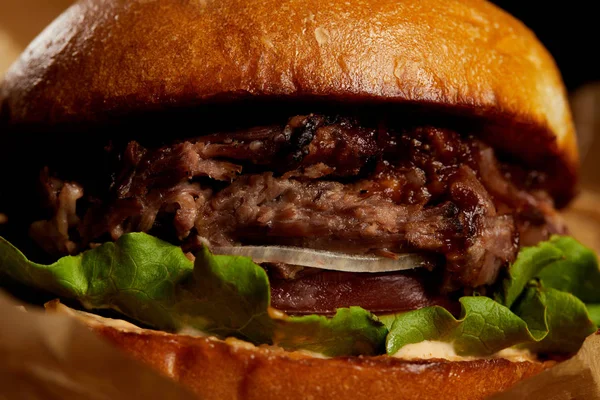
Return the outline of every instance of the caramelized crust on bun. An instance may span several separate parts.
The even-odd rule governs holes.
[[[558,185],[553,194],[561,206],[573,196],[578,160],[574,130],[561,77],[550,54],[524,25],[489,2],[475,0],[384,0],[376,1],[268,0],[120,1],[80,0],[48,27],[30,46],[10,70],[0,91],[3,119],[11,124],[51,124],[69,121],[93,121],[111,114],[160,109],[166,106],[197,106],[217,100],[227,103],[242,99],[275,99],[417,106],[426,110],[480,120],[486,124],[479,130],[493,146],[548,169]]]
[[[370,357],[324,358],[301,352],[290,352],[267,346],[258,347],[236,339],[222,340],[171,334],[139,328],[123,321],[108,319],[68,309],[57,301],[46,304],[47,311],[68,313],[82,321],[94,331],[127,353],[187,387],[204,400],[249,399],[272,400],[291,399],[375,399],[434,400],[445,399],[468,400],[482,399],[508,389],[520,381],[552,366],[553,362],[515,362],[504,359],[485,359],[470,361],[427,360],[409,361],[386,356]]]
[[[514,362],[503,359],[485,359],[473,361],[459,361],[431,360],[407,361],[386,356],[325,359],[293,355],[281,350],[257,348],[238,341],[227,342],[192,337],[155,335],[149,332],[140,333],[122,332],[112,328],[96,327],[98,333],[136,358],[148,364],[191,389],[203,399],[260,399],[264,400],[297,399],[403,399],[427,400],[452,399],[461,400],[486,398],[491,395],[508,389],[518,382],[545,369],[548,365],[538,362]]]

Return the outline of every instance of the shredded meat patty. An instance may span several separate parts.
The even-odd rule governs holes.
[[[292,117],[285,126],[272,126],[205,136],[155,149],[146,149],[136,142],[129,143],[121,158],[121,166],[106,197],[92,203],[81,222],[73,216],[73,202],[79,195],[75,186],[50,184],[49,194],[54,211],[52,237],[41,238],[34,223],[32,235],[49,250],[72,253],[74,244],[64,235],[75,223],[78,227],[80,248],[131,231],[170,232],[188,251],[207,241],[214,245],[278,244],[355,253],[371,253],[393,257],[395,253],[411,251],[436,253],[444,256],[444,291],[493,283],[500,269],[515,258],[519,245],[533,244],[565,229],[557,217],[550,199],[543,191],[530,189],[533,173],[514,174],[518,167],[499,164],[491,148],[474,138],[446,129],[419,127],[395,130],[382,127],[370,128],[346,118],[310,115]],[[535,173],[535,179],[543,179],[543,175]]]

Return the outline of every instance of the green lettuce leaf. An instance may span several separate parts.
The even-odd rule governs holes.
[[[264,270],[246,257],[214,256],[205,248],[197,254],[194,264],[187,258],[180,248],[143,233],[132,233],[121,236],[115,243],[107,243],[76,256],[64,257],[49,266],[31,262],[17,249],[0,237],[0,271],[25,284],[46,290],[62,297],[77,299],[88,309],[111,308],[133,319],[158,329],[172,331],[191,328],[221,337],[235,336],[258,344],[275,342],[285,348],[317,351],[329,355],[377,354],[382,348],[387,330],[371,313],[357,307],[342,309],[332,318],[314,316],[273,318],[269,316],[270,292],[268,278]]]
[[[524,320],[531,331],[539,332],[540,339],[523,345],[535,352],[552,353],[569,353],[577,351],[587,336],[593,333],[597,328],[590,319],[584,303],[572,294],[553,289],[544,289],[540,287],[532,286],[527,288],[522,298],[515,308],[515,312]]]
[[[4,239],[0,237],[0,269],[13,278],[27,285],[39,288],[63,297],[77,299],[88,309],[112,308],[133,319],[163,330],[176,330],[179,325],[176,317],[171,311],[176,302],[176,292],[181,282],[190,278],[194,265],[179,248],[146,234],[134,233],[122,236],[116,243],[109,242],[98,247],[75,256],[67,256],[50,265],[44,265],[31,262],[17,249]]]
[[[378,319],[385,325],[388,330],[389,331],[393,325],[394,322],[398,315],[402,315],[400,314],[386,314],[384,315],[378,315]]]
[[[509,275],[502,283],[502,288],[495,296],[496,300],[510,308],[521,294],[528,283],[533,279],[539,280],[543,287],[556,289],[572,294],[585,303],[600,303],[600,270],[596,254],[590,249],[584,246],[572,237],[564,236],[554,236],[548,241],[542,242],[536,246],[521,249],[516,260],[509,268]]]
[[[589,315],[591,320],[593,321],[596,326],[600,326],[600,304],[586,304],[587,311]]]
[[[539,287],[529,287],[513,311],[488,297],[464,297],[460,299],[462,310],[458,319],[440,306],[429,307],[405,313],[397,316],[387,337],[386,350],[388,354],[394,354],[405,345],[430,340],[452,343],[457,355],[490,355],[505,348],[518,345],[536,352],[570,353],[578,350],[585,338],[597,329],[590,319],[584,303],[571,294],[552,289],[543,289]]]
[[[286,349],[306,349],[330,356],[353,355],[374,355],[383,353],[385,340],[388,330],[374,315],[359,307],[340,308],[332,319],[323,316],[311,315],[296,317],[291,317],[279,321],[274,338],[274,343]]]
[[[600,303],[600,269],[598,265],[598,260],[596,255],[591,249],[587,248],[573,238],[565,236],[554,236],[548,243],[561,251],[563,255],[560,260],[555,261],[536,274],[537,277],[545,288],[553,288],[564,292],[571,293],[585,303]]]
[[[179,326],[190,326],[203,332],[221,337],[234,336],[248,340],[254,343],[270,343],[273,330],[273,323],[267,311],[270,304],[270,289],[267,273],[246,257],[212,255],[207,248],[203,248],[196,256],[192,278],[178,288],[176,304],[173,311],[179,318]]]
[[[461,313],[458,319],[442,307],[438,306],[429,307],[404,313],[397,316],[388,335],[386,342],[386,350],[388,354],[395,354],[399,349],[408,344],[418,343],[425,340],[432,340],[452,343],[457,354],[462,355],[490,355],[502,349],[521,343],[542,340],[548,331],[529,330],[526,323],[508,308],[490,298],[482,296],[461,297]]]
[[[509,268],[509,275],[502,283],[502,289],[497,293],[495,297],[497,301],[510,308],[521,294],[529,281],[535,277],[543,270],[554,263],[563,259],[564,253],[552,243],[545,241],[533,247],[526,247],[521,249],[515,261]]]

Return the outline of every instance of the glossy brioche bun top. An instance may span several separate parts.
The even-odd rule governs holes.
[[[3,119],[11,124],[50,124],[73,121],[94,121],[114,112],[154,110],[164,106],[194,106],[218,99],[278,98],[363,103],[381,103],[416,106],[486,122],[485,137],[494,146],[527,161],[547,168],[557,183],[552,192],[558,203],[565,203],[574,192],[578,161],[574,129],[562,80],[552,58],[528,28],[493,4],[479,0],[170,0],[80,0],[49,26],[29,47],[9,71],[0,90]]]

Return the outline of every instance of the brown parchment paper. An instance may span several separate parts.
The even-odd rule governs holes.
[[[120,400],[143,399],[179,399],[186,400],[196,398],[185,389],[123,353],[102,340],[83,325],[69,316],[56,314],[45,314],[42,309],[25,310],[7,296],[0,292],[0,399],[20,399],[43,400],[65,399]]]
[[[588,338],[576,356],[559,364],[554,367],[518,384],[510,390],[499,395],[493,396],[492,400],[515,400],[519,399],[536,400],[571,400],[575,399],[588,400],[595,400],[600,399],[600,333]]]

